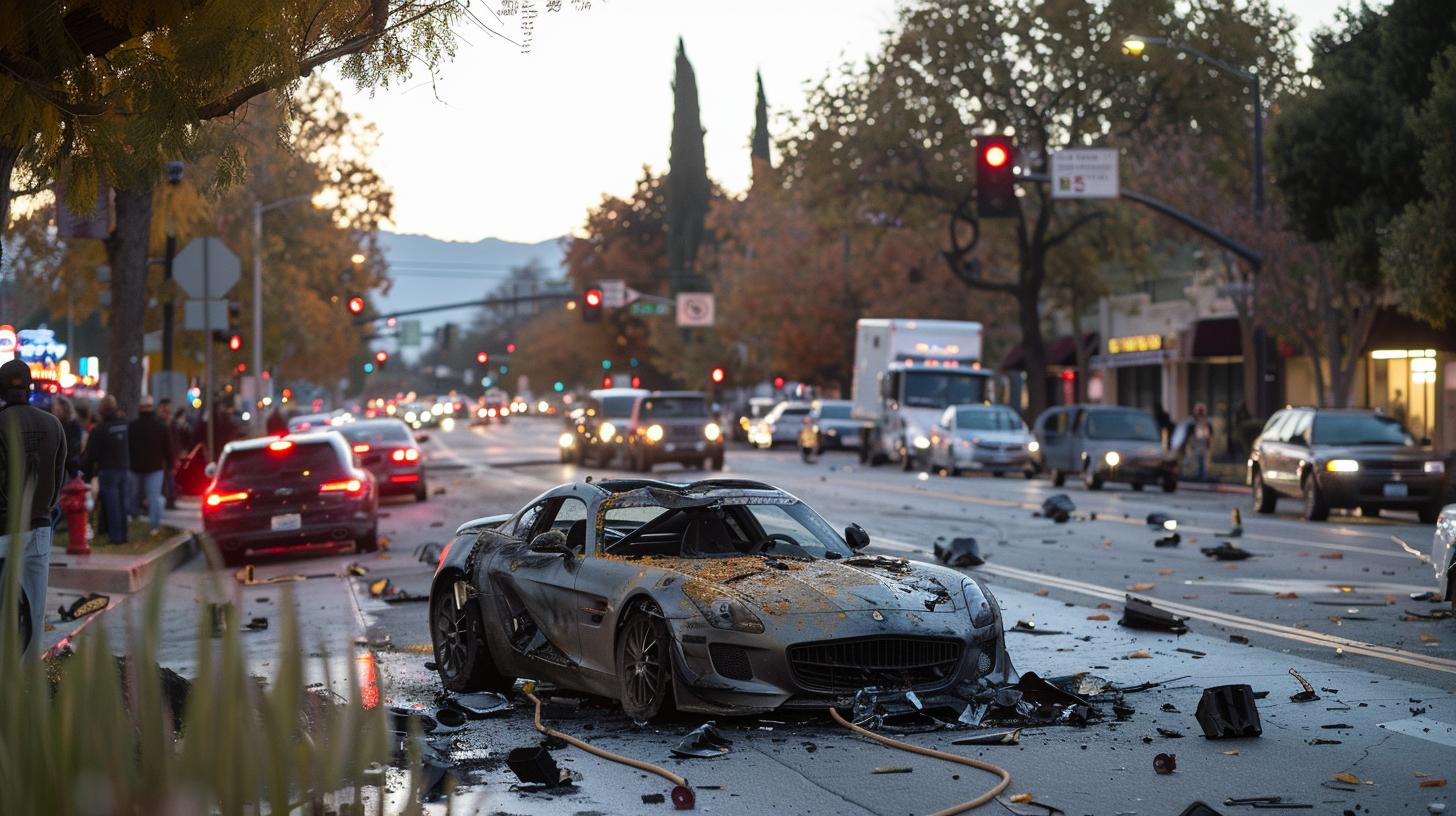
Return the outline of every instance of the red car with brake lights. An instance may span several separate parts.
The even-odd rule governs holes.
[[[352,543],[361,553],[378,549],[377,515],[378,493],[373,475],[355,464],[354,457],[343,437],[334,431],[245,440],[226,445],[202,504],[204,530],[216,542],[226,564],[237,564],[248,554],[267,555]]]
[[[424,468],[424,457],[417,444],[428,438],[422,434],[416,437],[402,420],[392,418],[379,418],[345,424],[336,428],[347,440],[362,465],[374,475],[381,494],[412,494],[417,501],[426,501],[429,495]]]

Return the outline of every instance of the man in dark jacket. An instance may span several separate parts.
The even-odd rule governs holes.
[[[5,404],[0,410],[0,528],[5,534],[0,537],[7,560],[11,550],[10,532],[18,530],[23,542],[20,548],[21,578],[20,585],[29,608],[29,629],[21,634],[26,650],[38,649],[42,631],[52,537],[51,517],[58,502],[65,475],[67,453],[64,429],[56,417],[27,403],[32,380],[29,367],[21,361],[11,360],[0,366],[0,398]],[[13,492],[18,492],[19,518],[10,516]]]
[[[141,516],[140,502],[145,498],[150,531],[154,536],[159,532],[163,502],[162,488],[166,470],[172,458],[171,435],[165,421],[156,413],[154,399],[150,395],[140,398],[138,417],[128,425],[129,463],[132,475],[132,515]]]
[[[97,478],[99,482],[99,500],[108,537],[113,544],[127,544],[127,485],[130,475],[128,435],[128,423],[120,411],[116,399],[109,394],[101,400],[98,410],[100,421],[90,432],[81,462],[85,479]]]

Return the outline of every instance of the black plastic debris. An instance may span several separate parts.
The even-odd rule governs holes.
[[[942,563],[952,567],[975,567],[984,564],[984,559],[981,554],[977,540],[973,537],[959,537],[951,540],[948,546],[942,546],[938,541],[934,546],[934,557]]]
[[[1177,532],[1173,532],[1165,536],[1159,538],[1154,541],[1154,547],[1163,548],[1177,546],[1181,543],[1181,536]]]
[[[459,709],[472,719],[482,718],[508,710],[511,706],[510,701],[503,695],[491,692],[476,692],[457,695],[449,699],[449,704]]]
[[[1226,798],[1223,804],[1231,806],[1247,806],[1257,809],[1313,809],[1313,805],[1286,801],[1282,796],[1256,796],[1254,797]]]
[[[458,786],[458,779],[453,769],[449,766],[432,761],[423,761],[421,767],[421,778],[419,790],[419,801],[425,803],[435,802],[446,797],[450,791]]]
[[[1176,730],[1159,727],[1155,729],[1159,735],[1165,738],[1172,739],[1180,739],[1184,737],[1183,733]]]
[[[673,756],[688,758],[710,758],[726,755],[731,749],[731,742],[717,729],[714,721],[707,721],[686,735],[678,745],[670,750]]]
[[[1196,710],[1196,718],[1207,739],[1258,737],[1262,731],[1252,688],[1246,684],[1231,684],[1204,689]]]
[[[1075,509],[1075,505],[1067,494],[1056,494],[1046,498],[1042,505],[1042,515],[1058,523],[1066,523]]]
[[[69,622],[103,610],[110,604],[109,596],[93,592],[79,598],[69,606],[61,605],[58,609],[58,613],[62,621]]]
[[[1185,810],[1181,812],[1178,816],[1223,816],[1219,812],[1215,810],[1201,801],[1197,801],[1188,806]]]
[[[1255,554],[1230,542],[1224,541],[1216,547],[1201,548],[1201,553],[1210,558],[1220,561],[1235,561],[1247,559]]]
[[[406,603],[425,602],[429,600],[429,595],[414,593],[398,590],[382,599],[387,603],[392,604]]]
[[[953,745],[1015,745],[1020,744],[1021,728],[994,728],[981,730],[952,742]]]
[[[444,548],[442,544],[438,542],[429,542],[416,548],[415,553],[416,559],[421,562],[431,565],[436,565],[439,561]]]
[[[665,795],[660,793],[652,793],[650,794],[641,794],[641,800],[643,804],[664,804],[666,800]]]
[[[253,617],[245,627],[247,629],[253,631],[260,631],[269,629],[269,620],[265,617]]]
[[[1316,692],[1313,686],[1298,672],[1291,667],[1288,671],[1300,684],[1303,690],[1290,696],[1291,702],[1301,703],[1315,701],[1322,699]]]
[[[1042,636],[1043,635],[1059,635],[1066,634],[1066,631],[1039,629],[1034,621],[1022,620],[1018,620],[1013,627],[1007,630],[1007,632]]]
[[[1170,632],[1181,635],[1189,631],[1185,618],[1155,607],[1150,601],[1126,594],[1124,613],[1118,624],[1133,629]]]
[[[1169,531],[1176,531],[1178,524],[1177,520],[1168,514],[1160,512],[1152,512],[1146,518],[1146,522],[1148,526]]]
[[[1162,775],[1172,774],[1176,769],[1177,765],[1176,760],[1176,754],[1160,753],[1154,757],[1153,766],[1155,773]]]
[[[389,726],[392,731],[403,733],[409,733],[412,722],[417,725],[419,733],[426,734],[434,733],[439,726],[438,722],[431,712],[422,708],[418,709],[402,706],[392,706],[389,710]]]
[[[553,786],[562,784],[569,779],[558,766],[554,758],[544,746],[534,745],[512,749],[508,754],[506,760],[509,768],[522,783]],[[662,795],[656,794],[658,802],[664,801]]]
[[[467,718],[464,712],[451,708],[438,708],[433,714],[437,724],[435,733],[440,734],[452,733],[461,729],[466,725]]]
[[[968,703],[958,718],[957,723],[967,727],[978,727],[981,723],[990,707],[989,703],[973,703]]]

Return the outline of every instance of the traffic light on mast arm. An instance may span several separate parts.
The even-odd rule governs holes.
[[[718,385],[722,385],[726,383],[727,377],[726,370],[721,366],[713,368],[710,373],[710,378],[713,384]]]
[[[356,315],[360,314],[364,311],[366,303],[362,295],[354,294],[349,297],[347,303],[347,307],[350,313]]]
[[[1015,146],[1010,138],[1001,136],[990,135],[979,137],[976,141],[976,189],[977,215],[981,218],[1011,218],[1018,216],[1019,208],[1015,193]]]
[[[591,288],[584,291],[582,299],[582,317],[584,322],[600,322],[602,318],[602,312],[603,296],[601,290],[596,288]]]

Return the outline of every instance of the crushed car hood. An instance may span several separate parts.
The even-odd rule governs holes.
[[[874,556],[859,556],[838,560],[802,561],[755,556],[720,559],[643,558],[641,562],[688,577],[709,582],[770,615],[816,614],[874,610],[949,613],[961,606],[960,588],[904,560]]]

